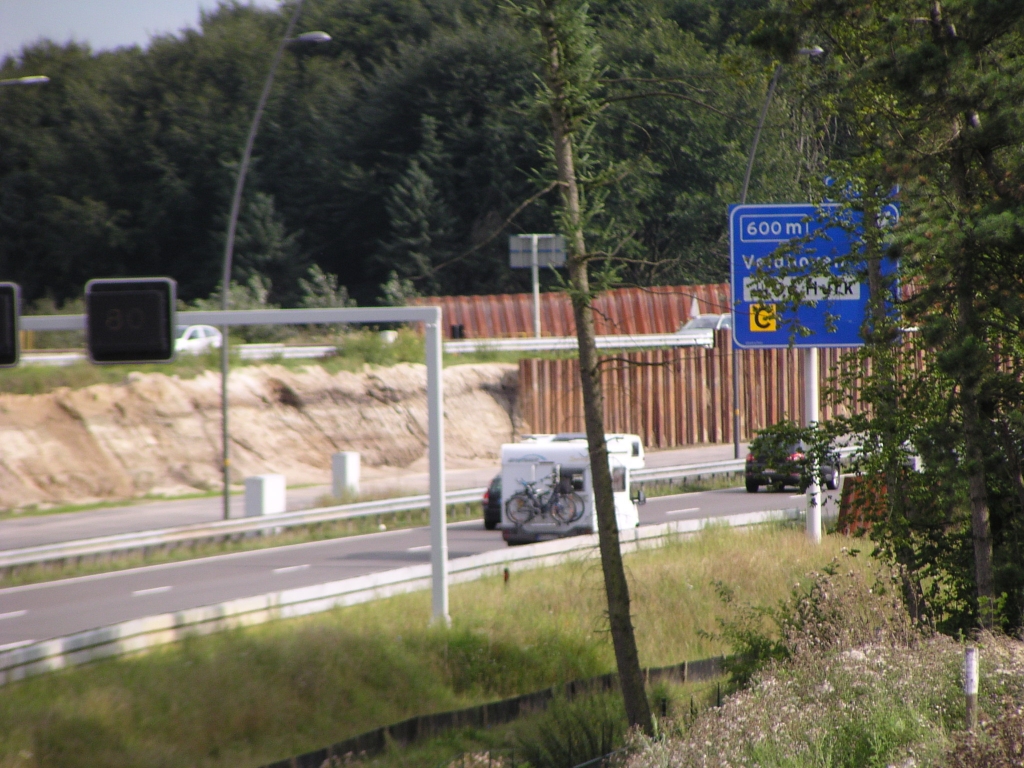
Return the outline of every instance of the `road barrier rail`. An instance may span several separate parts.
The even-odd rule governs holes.
[[[134,550],[166,547],[212,540],[222,540],[243,536],[363,517],[429,508],[429,494],[423,494],[398,498],[354,503],[257,517],[241,518],[142,531],[0,551],[0,570],[98,555],[121,554]],[[481,501],[485,487],[446,492],[446,502],[450,505]]]
[[[429,495],[425,494],[383,500],[360,502],[251,518],[242,518],[134,532],[0,551],[0,572],[28,566],[101,556],[124,554],[134,551],[164,548],[282,531],[286,529],[401,512],[422,510],[429,508]],[[639,483],[736,473],[743,470],[744,460],[729,460],[635,470],[631,472],[632,482]],[[485,487],[446,491],[446,504],[451,505],[481,501]],[[843,448],[840,453],[847,456],[853,448]]]
[[[578,339],[574,336],[550,336],[544,337],[482,338],[450,340],[444,342],[444,352],[450,354],[460,354],[487,351],[573,351],[578,349]],[[712,348],[714,344],[714,331],[710,329],[689,329],[673,333],[653,334],[622,334],[597,336],[594,341],[597,349],[620,349],[682,347],[695,347]]]
[[[424,494],[397,498],[353,503],[259,517],[234,519],[120,534],[0,551],[0,570],[102,555],[123,554],[135,550],[167,547],[229,538],[364,517],[427,509],[429,505],[429,495]],[[660,469],[635,470],[632,474],[633,480],[640,481],[711,474],[721,471],[735,471],[718,465],[731,465],[736,462],[713,462]],[[450,505],[480,501],[486,488],[481,487],[446,492],[446,503]]]
[[[0,685],[35,675],[103,659],[137,653],[189,637],[265,623],[273,620],[293,618],[431,588],[431,565],[427,563],[332,582],[287,590],[133,620],[29,644],[0,653]],[[599,556],[597,533],[514,547],[448,560],[450,582],[456,584],[500,574],[506,567],[511,572],[555,565],[574,560]],[[801,511],[792,509],[737,514],[728,517],[678,521],[636,528],[619,533],[623,553],[660,546],[676,537],[697,532],[707,525],[749,526],[777,520],[798,519]]]

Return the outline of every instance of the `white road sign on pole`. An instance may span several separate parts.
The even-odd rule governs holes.
[[[563,236],[551,234],[511,235],[509,240],[510,268],[530,268],[532,281],[534,334],[538,339],[541,335],[539,288],[539,267],[543,266],[558,267],[566,263],[565,241]]]

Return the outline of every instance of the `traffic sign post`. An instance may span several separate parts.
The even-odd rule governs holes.
[[[20,290],[18,285],[13,283],[0,283],[0,367],[13,367],[18,365],[19,359],[19,325],[18,321],[20,306]]]
[[[818,347],[862,347],[861,329],[866,318],[869,295],[868,286],[850,273],[849,257],[854,246],[850,229],[834,219],[837,214],[846,215],[839,204],[775,204],[767,205],[732,205],[729,209],[734,349],[803,348],[805,373],[804,420],[808,426],[819,421]],[[808,495],[807,532],[815,543],[821,540],[821,509],[816,467]],[[883,207],[883,222],[898,222],[899,208],[891,204]],[[765,276],[774,277],[774,291],[761,279]],[[793,297],[789,289],[795,284],[804,294]],[[852,212],[847,223],[859,224],[858,213]],[[796,332],[798,326],[808,334],[802,335]],[[799,299],[795,310],[791,307],[795,298]]]
[[[537,339],[541,336],[541,326],[539,300],[539,266],[559,267],[566,263],[565,241],[563,236],[551,234],[529,234],[527,235],[512,235],[509,240],[510,268],[530,268],[532,281],[534,334]]]

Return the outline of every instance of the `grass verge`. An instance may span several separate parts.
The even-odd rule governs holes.
[[[555,568],[515,573],[507,584],[497,577],[451,588],[451,629],[430,624],[430,593],[426,591],[295,620],[197,638],[138,657],[102,662],[5,686],[0,703],[0,767],[185,766],[255,766],[315,749],[370,729],[415,715],[467,706],[610,671],[615,662],[607,630],[601,573],[598,561],[584,560]],[[732,583],[738,599],[768,603],[783,597],[801,574],[830,561],[845,540],[829,536],[820,547],[811,546],[801,532],[781,526],[763,526],[743,533],[717,527],[658,549],[627,556],[640,655],[644,666],[659,666],[713,655],[730,650],[714,634],[718,618],[727,615],[712,582]]]

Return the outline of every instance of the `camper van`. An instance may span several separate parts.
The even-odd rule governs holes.
[[[501,529],[505,540],[510,544],[528,543],[597,531],[592,479],[586,435],[577,433],[528,436],[518,443],[503,445],[501,451]],[[608,433],[606,437],[618,528],[622,530],[639,526],[637,503],[643,503],[642,493],[635,502],[630,495],[630,471],[644,467],[644,448],[638,435]]]

